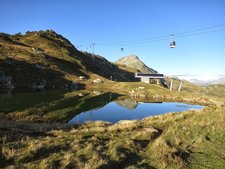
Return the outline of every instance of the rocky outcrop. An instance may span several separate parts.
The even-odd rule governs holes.
[[[95,84],[99,84],[104,82],[104,81],[100,79],[97,79],[93,80],[94,85]]]
[[[12,81],[12,77],[11,76],[7,76],[3,73],[5,72],[0,72],[0,88],[8,90],[13,90],[14,88],[13,82]]]
[[[33,81],[32,88],[36,90],[41,90],[45,89],[46,84],[46,80],[43,80],[40,79],[36,80],[34,83]]]

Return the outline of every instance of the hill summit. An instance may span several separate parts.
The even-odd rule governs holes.
[[[146,73],[157,73],[157,71],[151,68],[146,65],[140,60],[138,56],[134,55],[128,55],[130,56],[126,56],[119,59],[114,63],[118,64],[125,65],[128,67],[136,69],[141,72]]]

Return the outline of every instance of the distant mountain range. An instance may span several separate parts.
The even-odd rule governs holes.
[[[204,80],[195,79],[187,80],[190,82],[197,85],[204,86],[212,85],[217,84],[225,84],[225,77],[221,77],[221,78],[214,79]]]

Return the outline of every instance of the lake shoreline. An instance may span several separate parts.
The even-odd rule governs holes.
[[[196,165],[211,164],[217,158],[216,168],[224,167],[222,155],[219,150],[224,147],[223,141],[224,137],[220,134],[225,132],[223,128],[224,120],[225,102],[216,97],[201,96],[200,94],[191,94],[166,91],[164,92],[150,90],[146,89],[148,95],[144,98],[134,98],[140,102],[156,100],[158,101],[165,100],[204,105],[206,107],[201,110],[191,110],[179,113],[169,113],[161,115],[149,117],[142,120],[127,120],[114,124],[100,121],[94,122],[89,122],[82,125],[65,126],[58,123],[54,119],[52,124],[48,123],[37,116],[33,116],[30,112],[44,112],[48,110],[42,102],[43,107],[39,110],[34,106],[27,111],[18,111],[13,117],[11,113],[5,115],[6,121],[1,118],[3,127],[0,127],[1,135],[1,151],[0,160],[4,162],[0,164],[0,167],[7,168],[11,166],[23,168],[48,168],[56,165],[61,167],[82,168],[86,166],[90,168],[109,167],[118,167],[125,164],[138,168],[162,168],[165,166],[172,168],[185,168]],[[105,94],[102,92],[97,92],[100,88],[93,88],[90,92],[84,91],[76,91],[65,93],[60,93],[60,97],[55,96],[55,100],[49,100],[60,107],[64,104],[72,103],[78,99],[81,104],[83,97],[89,99],[93,106],[94,102],[98,97],[97,93]],[[208,158],[206,153],[199,155],[198,151],[205,152],[209,151],[215,158]],[[120,92],[121,96],[129,94],[130,88]],[[56,118],[64,118],[59,111]],[[44,118],[55,118],[52,113]],[[62,112],[68,111],[69,112],[74,109],[62,109]],[[217,147],[215,152],[212,144]],[[95,98],[93,101],[90,96],[90,94]],[[125,157],[132,157],[131,161]],[[116,86],[111,92],[117,90]],[[80,92],[83,96],[78,96]],[[104,96],[108,98],[108,93]],[[115,164],[110,162],[115,160]],[[104,90],[105,92],[110,90]]]

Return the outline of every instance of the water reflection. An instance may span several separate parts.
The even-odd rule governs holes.
[[[1,93],[0,96],[0,112],[4,112],[6,113],[16,111],[22,111],[41,104],[51,102],[58,99],[62,98],[65,92],[64,90],[53,90],[55,91],[41,92],[32,92],[14,93]]]
[[[190,109],[199,109],[203,107],[196,105],[191,105],[180,103],[164,103],[160,102],[144,103],[138,102],[128,97],[120,95],[115,93],[96,91],[75,91],[71,92],[63,90],[56,90],[54,91],[48,91],[40,93],[29,92],[27,93],[15,93],[8,95],[4,94],[0,95],[0,113],[3,113],[11,118],[18,120],[26,120],[42,122],[59,122],[73,124],[78,123],[82,123],[86,121],[100,120],[109,121],[114,123],[120,120],[141,119],[149,116],[166,113],[167,112],[182,111]]]
[[[134,101],[130,98],[125,98],[125,99],[117,101],[114,102],[116,103],[120,106],[124,107],[131,110],[136,108],[138,106],[138,102]]]
[[[95,110],[85,111],[77,115],[68,122],[69,126],[78,123],[83,123],[87,121],[97,121],[95,120],[108,121],[114,123],[115,123],[121,120],[139,120],[149,116],[152,116],[162,114],[169,112],[179,112],[192,109],[199,109],[203,108],[203,106],[195,105],[191,105],[182,103],[170,102],[155,102],[139,103],[135,101],[134,101],[130,98],[124,98],[117,100],[109,103],[101,107],[96,108]]]
[[[17,119],[23,119],[42,122],[66,122],[72,118],[79,113],[100,108],[112,101],[117,99],[121,95],[112,93],[97,92],[88,91],[77,91],[71,92],[63,90],[56,90],[52,91],[40,92],[14,93],[10,95],[2,94],[0,96],[0,113],[6,114],[12,118]],[[95,94],[98,93],[99,95]]]

